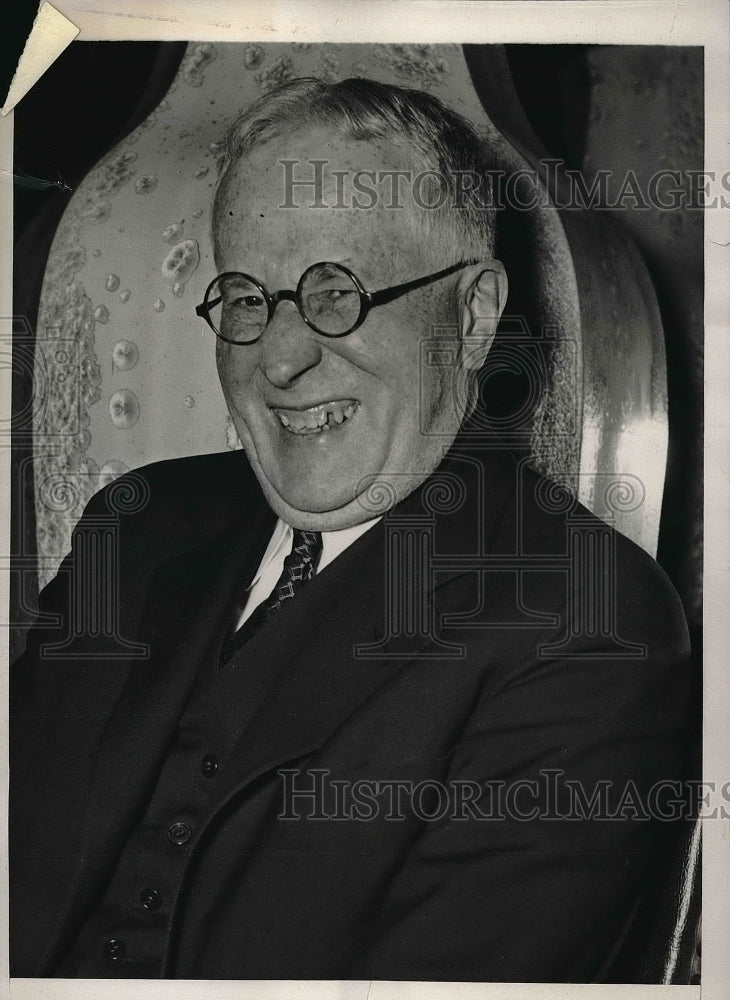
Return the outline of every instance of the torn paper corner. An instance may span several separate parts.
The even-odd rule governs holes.
[[[46,0],[41,5],[19,61],[5,103],[0,112],[4,116],[18,103],[78,34],[80,29],[71,22],[50,3]]]

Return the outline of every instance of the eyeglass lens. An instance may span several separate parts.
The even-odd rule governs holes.
[[[326,334],[334,335],[343,334],[348,331],[356,324],[360,314],[361,304],[359,291],[350,275],[336,265],[320,264],[309,269],[304,275],[300,285],[300,305],[307,320],[317,329]]]
[[[208,294],[209,313],[212,324],[226,339],[243,343],[256,340],[260,336],[268,321],[269,310],[267,301],[261,289],[252,281],[241,274],[229,274],[219,278],[211,287]]]

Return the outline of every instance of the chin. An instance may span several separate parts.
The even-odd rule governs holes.
[[[358,494],[377,476],[387,460],[383,448],[363,448],[361,441],[349,442],[347,447],[321,448],[316,440],[308,439],[294,444],[294,453],[282,454],[265,436],[249,453],[250,461],[270,505],[276,510],[278,506],[306,514],[337,517],[342,509],[357,503]]]
[[[355,490],[349,490],[345,493],[338,492],[323,496],[320,491],[314,492],[303,489],[288,489],[283,487],[279,490],[274,487],[273,490],[287,508],[298,511],[305,515],[309,514],[316,515],[336,514],[339,510],[351,503],[355,498]]]
[[[319,531],[335,531],[355,526],[378,516],[382,512],[375,512],[364,506],[359,497],[347,500],[339,506],[331,506],[320,509],[314,509],[315,505],[303,498],[292,496],[285,498],[268,484],[262,484],[262,488],[270,507],[278,517],[291,526],[304,530]]]
[[[289,525],[306,530],[335,530],[362,522],[372,516],[362,510],[355,497],[355,488],[325,493],[314,483],[309,487],[298,478],[283,475],[277,470],[265,471],[254,448],[250,450],[244,446],[265,498],[274,513]]]
[[[318,462],[315,456],[310,456],[308,461],[297,460],[290,463],[282,463],[272,459],[271,453],[260,451],[253,465],[262,487],[269,498],[272,494],[291,508],[305,512],[320,513],[336,510],[346,505],[356,497],[358,485],[361,476],[360,472],[341,468],[343,463],[330,460]]]

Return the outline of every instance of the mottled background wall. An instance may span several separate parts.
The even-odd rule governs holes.
[[[58,442],[60,461],[76,464],[90,489],[134,462],[137,446],[151,427],[144,420],[151,386],[136,392],[134,382],[151,364],[150,351],[162,352],[154,363],[179,366],[175,392],[166,399],[165,420],[154,422],[154,444],[146,460],[172,455],[189,430],[191,450],[214,450],[228,445],[220,396],[204,364],[184,367],[174,345],[146,346],[140,361],[138,339],[123,321],[125,308],[143,296],[147,329],[154,329],[155,317],[186,304],[188,271],[196,261],[190,233],[201,226],[212,177],[213,153],[190,128],[189,155],[181,166],[201,196],[180,217],[151,219],[159,244],[155,269],[146,285],[105,264],[115,240],[129,248],[137,235],[128,231],[121,200],[111,214],[111,197],[156,208],[155,189],[170,178],[135,168],[147,140],[145,127],[174,127],[170,107],[156,107],[176,76],[192,89],[205,69],[205,49],[193,60],[183,45],[78,43],[71,46],[16,111],[16,166],[36,178],[61,178],[74,190],[101,155],[124,140],[106,169],[96,176],[83,206],[63,219],[65,227],[86,226],[82,262],[78,250],[51,259],[53,286],[69,288],[61,304],[46,293],[40,322],[53,328],[55,314],[74,312],[79,344],[88,348],[81,373],[85,406],[76,433]],[[650,47],[512,46],[507,53],[515,84],[530,123],[549,152],[589,176],[600,168],[619,176],[630,168],[644,184],[657,168],[702,169],[702,64],[701,51]],[[654,279],[667,338],[670,430],[670,457],[658,556],[681,592],[696,638],[700,630],[700,556],[702,371],[702,229],[700,212],[611,211],[634,237]],[[19,188],[17,203],[16,308],[19,344],[33,346],[42,282],[50,245],[70,196],[65,190]],[[28,443],[19,438],[15,455],[14,549],[32,555],[36,542]],[[381,52],[396,80],[418,86],[449,78],[449,66],[427,58],[398,60]],[[291,57],[264,58],[252,45],[245,71],[261,90],[292,72]],[[321,76],[338,73],[337,56],[298,49],[294,61]],[[16,410],[31,398],[30,368],[16,365]],[[16,618],[23,620],[33,602],[32,582],[15,590]],[[489,57],[489,47],[469,46],[470,67]],[[196,435],[203,424],[214,429],[212,440],[198,449]],[[61,530],[58,539],[43,538],[50,550],[62,550],[66,542]],[[58,377],[59,355],[56,347],[46,359]],[[88,291],[75,278],[82,264]],[[54,531],[54,518],[44,519],[43,531]],[[54,406],[63,407],[64,393],[58,392]],[[49,135],[63,135],[63,142],[49,143]],[[81,245],[71,231],[68,247]],[[206,121],[215,117],[215,107],[208,108]],[[167,258],[176,245],[178,261]],[[47,414],[63,421],[69,414]],[[96,226],[98,239],[87,238]]]

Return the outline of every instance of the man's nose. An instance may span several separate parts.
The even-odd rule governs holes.
[[[262,351],[261,367],[267,379],[278,388],[287,388],[309,369],[316,367],[322,356],[322,348],[318,337],[303,320],[295,303],[284,301],[278,303],[275,313],[261,337]]]

